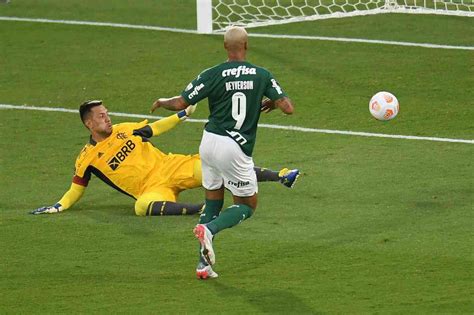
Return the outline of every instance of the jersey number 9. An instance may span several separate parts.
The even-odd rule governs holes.
[[[235,121],[236,119],[236,125],[235,123],[234,129],[235,129],[239,130],[244,122],[246,115],[246,95],[241,92],[237,92],[232,95],[232,116]]]

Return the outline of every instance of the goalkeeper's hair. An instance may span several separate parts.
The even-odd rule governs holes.
[[[85,123],[85,121],[92,108],[96,106],[102,105],[104,103],[100,100],[90,100],[81,104],[79,108],[79,111],[82,122]]]

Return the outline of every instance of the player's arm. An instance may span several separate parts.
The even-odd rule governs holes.
[[[266,113],[270,112],[275,109],[278,108],[284,113],[289,115],[293,113],[294,109],[294,107],[292,101],[286,96],[285,96],[274,101],[269,99],[266,99],[262,101],[261,107],[261,111]]]
[[[175,114],[162,119],[158,120],[143,127],[139,129],[133,130],[133,135],[149,138],[153,136],[157,136],[166,132],[173,128],[182,121],[188,118],[195,110],[197,105],[189,105],[184,109]]]
[[[73,182],[70,187],[70,188],[57,203],[51,206],[41,207],[31,212],[33,214],[47,214],[56,213],[60,212],[69,208],[73,205],[83,196],[86,186],[81,185]]]
[[[168,110],[177,111],[183,110],[187,108],[191,105],[197,104],[200,101],[207,97],[211,90],[212,82],[215,79],[216,75],[214,71],[209,69],[206,69],[197,76],[193,81],[188,84],[181,94],[170,98],[160,98],[153,103],[150,113],[154,111],[158,108],[162,107]]]
[[[162,107],[169,110],[176,111],[184,110],[189,105],[186,101],[183,96],[173,96],[175,97],[167,98],[160,98],[154,102],[150,111],[151,113],[155,111],[158,108]]]

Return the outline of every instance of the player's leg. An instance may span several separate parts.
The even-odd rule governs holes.
[[[165,183],[167,187],[174,189],[172,190],[181,191],[196,188],[202,186],[202,177],[201,164],[199,155],[191,155],[169,154],[166,160],[162,165],[158,175],[156,176],[161,177],[161,184]]]
[[[271,181],[275,182],[280,180],[279,172],[275,171],[265,168],[258,167],[254,167],[255,172],[257,177],[257,181],[260,182],[264,182]]]
[[[197,186],[202,186],[203,171],[202,162],[199,155],[194,155],[190,160],[188,156],[182,156],[176,155],[173,160],[174,163],[178,163],[181,167],[175,171],[169,179],[168,186],[179,190],[183,190],[195,188]],[[215,173],[211,165],[207,165],[205,172],[207,172],[207,182],[206,187],[210,187],[214,193],[211,198],[206,198],[203,211],[200,218],[200,223],[207,223],[219,215],[223,205],[224,192],[222,179],[220,175]]]
[[[292,169],[284,168],[279,171],[274,171],[266,168],[254,167],[258,182],[265,182],[269,181],[274,182],[280,182],[285,186],[289,188],[293,188],[301,172],[297,169]]]
[[[204,204],[194,204],[177,202],[178,193],[187,189],[197,188],[201,186],[201,179],[194,177],[195,162],[200,160],[198,155],[184,155],[176,154],[171,156],[161,168],[159,173],[152,175],[144,194],[136,201],[136,211],[137,215],[149,216],[166,215],[175,215],[194,214],[202,212]]]
[[[230,139],[229,145],[225,148],[228,156],[224,158],[220,167],[223,175],[225,187],[232,192],[234,200],[234,204],[221,212],[220,216],[208,224],[208,228],[214,235],[225,229],[230,228],[251,217],[257,206],[257,196],[258,190],[257,177],[254,164],[253,159],[243,153],[239,145]]]
[[[175,215],[192,215],[197,214],[202,212],[204,208],[204,204],[194,204],[184,203],[165,201],[154,201],[149,204],[146,215],[150,216]]]
[[[232,227],[238,224],[251,217],[256,209],[257,201],[257,194],[250,197],[240,197],[234,196],[234,204],[227,208],[223,210],[219,216],[214,220],[207,224],[206,226],[212,234],[213,236],[221,231]]]
[[[200,219],[199,223],[193,231],[200,243],[200,260],[196,270],[198,278],[205,279],[207,275],[206,271],[207,265],[212,265],[215,261],[215,257],[212,246],[213,236],[205,226],[205,224],[218,217],[223,205],[224,193],[224,185],[222,176],[215,162],[215,158],[218,154],[220,149],[220,143],[216,142],[217,139],[211,134],[204,132],[199,151],[200,151],[201,162],[202,184],[206,190],[205,207]]]
[[[180,203],[176,202],[176,195],[170,188],[157,188],[155,191],[142,194],[137,200],[135,204],[135,212],[137,216],[178,215],[195,214],[201,212],[203,208],[203,204],[196,204]]]
[[[196,268],[196,274],[199,279],[215,278],[219,275],[212,270],[211,264],[215,263],[215,256],[212,245],[213,237],[210,232],[204,228],[206,224],[218,217],[223,205],[224,191],[223,185],[221,188],[214,190],[206,190],[206,201],[203,213],[201,214],[198,226],[194,230],[195,236],[199,239],[200,243],[199,252],[200,252],[198,264]]]
[[[293,188],[301,172],[297,169],[292,169],[284,168],[279,171],[275,171],[267,168],[257,167],[253,167],[257,178],[257,182],[278,182],[282,183],[285,187]],[[194,163],[194,169],[193,176],[196,181],[202,183],[202,169],[201,160],[197,159]]]
[[[220,156],[220,158],[211,160],[215,168],[219,170],[219,176],[224,179],[224,185],[234,194],[234,204],[221,212],[218,216],[207,224],[203,224],[204,220],[197,225],[194,232],[201,244],[201,257],[196,270],[198,278],[202,279],[218,277],[212,269],[210,265],[215,264],[215,255],[213,247],[213,241],[215,234],[225,229],[230,228],[249,218],[253,213],[257,206],[257,193],[258,189],[256,175],[253,169],[253,163],[252,159],[248,157],[237,147],[232,144],[229,147],[221,146],[227,153]],[[224,193],[223,187],[218,190],[214,190],[206,189],[206,206],[209,201],[222,200]],[[206,182],[208,173],[203,176]],[[208,188],[207,183],[203,187]]]
[[[205,199],[205,203],[204,210],[200,217],[199,224],[205,224],[210,222],[219,216],[221,210],[223,205],[224,200],[224,187],[222,186],[221,188],[214,190],[206,190]]]
[[[206,202],[212,198],[217,199],[223,198],[223,188],[219,187],[222,191],[219,195],[214,192],[213,184],[223,183],[225,187],[230,190],[235,197],[234,204],[221,212],[218,217],[206,224],[198,224],[195,229],[196,235],[204,246],[212,246],[212,237],[220,231],[234,226],[251,217],[257,206],[257,177],[254,170],[254,164],[252,158],[244,154],[237,143],[231,138],[217,135],[205,132],[202,140],[200,149],[203,171],[203,185],[206,190]],[[214,183],[209,181],[210,178],[214,179]],[[212,259],[209,263],[213,264]]]
[[[239,174],[238,178],[234,177],[230,180],[225,179],[226,183],[231,182],[254,183],[243,189],[239,189],[233,186],[227,187],[234,194],[234,204],[224,210],[213,220],[206,224],[201,220],[194,230],[195,235],[199,240],[201,244],[201,258],[197,270],[197,274],[199,278],[206,278],[201,275],[205,274],[203,271],[207,264],[213,265],[215,262],[215,255],[213,247],[213,240],[215,235],[219,232],[223,230],[234,226],[251,217],[257,206],[256,179],[252,168],[248,168],[247,174]],[[219,200],[223,198],[224,190],[222,187],[219,191],[206,190],[206,206],[208,201],[215,200]],[[236,196],[238,191],[243,194],[248,194],[251,196],[246,196],[240,197]]]
[[[202,163],[200,158],[198,154],[197,157],[198,158],[193,161],[193,178],[198,182],[201,187],[202,185]]]

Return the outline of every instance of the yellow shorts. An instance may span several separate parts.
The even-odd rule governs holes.
[[[136,215],[145,216],[149,204],[154,201],[169,201],[176,202],[180,192],[184,190],[200,187],[202,186],[202,176],[201,163],[199,155],[187,155],[169,154],[161,167],[152,173],[149,177],[145,185],[141,194],[137,199],[135,205],[135,211]]]

